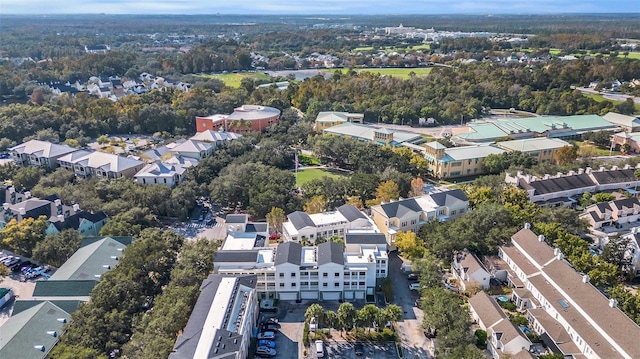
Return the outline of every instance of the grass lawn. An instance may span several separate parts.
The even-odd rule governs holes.
[[[613,150],[610,152],[609,148],[604,148],[596,146],[590,143],[586,143],[582,141],[575,141],[575,145],[579,147],[579,148],[587,146],[590,146],[595,147],[595,155],[598,156],[609,156],[610,154],[613,156],[623,154],[619,151],[615,150]]]
[[[584,96],[591,98],[598,102],[609,101],[613,103],[615,105],[621,104],[623,102],[621,101],[608,99],[601,95],[597,94],[583,93]],[[636,113],[640,113],[640,104],[634,104],[634,107],[636,111]]]
[[[256,71],[258,72],[231,73],[223,74],[201,74],[201,76],[209,78],[216,78],[222,80],[226,86],[235,88],[239,88],[241,84],[242,78],[251,78],[257,80],[269,80],[270,76],[267,75],[262,72]]]
[[[342,176],[334,172],[330,172],[322,169],[313,168],[315,169],[306,169],[298,170],[298,175],[297,186],[299,187],[308,182],[312,180],[317,178],[321,178],[326,176],[336,178]]]
[[[406,51],[410,49],[413,50],[430,50],[430,45],[428,44],[420,44],[420,45],[398,46],[389,46],[379,47],[380,50],[390,51],[388,50],[397,51]],[[375,47],[371,46],[367,46],[365,47],[358,47],[351,50],[355,52],[368,51],[373,51]]]
[[[432,68],[427,68],[371,68],[356,70],[359,72],[363,72],[365,71],[374,73],[378,73],[382,75],[386,75],[390,76],[397,77],[404,79],[408,79],[411,72],[415,73],[418,76],[423,76],[427,75],[431,72]]]

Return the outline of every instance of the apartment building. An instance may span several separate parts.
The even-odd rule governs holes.
[[[255,286],[257,277],[251,275],[239,276],[232,276],[216,274],[212,274],[204,280],[200,288],[200,294],[188,321],[184,329],[177,339],[173,351],[169,356],[170,359],[213,358],[238,359],[247,359],[252,333],[257,326],[259,312]]]
[[[634,174],[635,169],[640,168],[626,165],[622,168],[613,165],[609,170],[601,166],[597,171],[589,167],[576,171],[570,171],[566,174],[559,172],[555,175],[547,174],[541,178],[518,171],[515,176],[508,173],[505,176],[505,182],[527,191],[530,201],[544,206],[573,206],[578,201],[574,198],[586,192],[592,193],[609,190],[625,190],[630,193],[634,193],[640,181]]]
[[[373,221],[378,228],[386,236],[390,251],[395,249],[394,241],[398,232],[405,232],[410,231],[417,232],[422,225],[430,221],[436,220],[443,221],[458,218],[469,210],[469,202],[467,196],[459,189],[430,193],[422,196],[405,199],[401,199],[377,205],[371,207],[371,213]]]
[[[283,236],[286,241],[298,241],[306,239],[312,242],[321,237],[327,239],[334,236],[344,238],[346,232],[350,229],[376,229],[374,223],[369,217],[352,205],[345,204],[332,211],[314,214],[310,214],[300,211],[293,212],[287,215],[288,221],[283,223]]]
[[[70,206],[63,204],[61,200],[57,195],[53,195],[42,198],[33,197],[30,191],[26,191],[22,192],[16,191],[15,187],[10,186],[8,187],[0,187],[0,199],[2,202],[2,207],[0,207],[0,229],[12,220],[20,222],[24,219],[29,218],[37,219],[43,215],[50,223],[57,222],[62,222],[76,214],[81,212],[78,204],[74,204]]]
[[[9,148],[9,154],[16,164],[22,167],[28,167],[28,166],[44,168],[46,170],[52,170],[59,166],[57,159],[70,153],[77,151],[77,149],[64,145],[54,144],[49,142],[36,140],[31,140],[19,145]]]
[[[588,206],[579,217],[589,222],[591,229],[599,229],[606,226],[611,226],[615,222],[619,224],[633,223],[640,220],[640,202],[637,197],[623,199],[600,203],[598,203]]]
[[[559,149],[567,146],[571,146],[571,144],[563,140],[555,138],[537,137],[538,138],[525,139],[497,142],[496,146],[508,151],[517,151],[529,154],[532,157],[536,159],[538,163],[550,163],[555,162],[555,156]]]
[[[385,278],[388,273],[388,258],[386,248],[386,241],[382,233],[363,230],[347,233],[344,247],[341,243],[331,242],[320,243],[316,246],[303,246],[297,242],[289,241],[281,243],[276,247],[265,247],[264,241],[235,235],[227,237],[220,250],[215,253],[213,260],[215,273],[234,275],[254,274],[257,278],[256,289],[261,298],[277,298],[283,300],[312,299],[329,300],[339,300],[364,299],[366,295],[374,293],[377,278]]]
[[[114,179],[124,177],[131,178],[144,167],[144,162],[135,159],[97,151],[88,151],[80,150],[58,158],[58,162],[60,166],[70,171],[74,172],[77,177],[85,178],[94,176],[99,178]]]
[[[428,171],[432,176],[443,179],[479,175],[484,173],[483,162],[486,157],[491,154],[503,154],[505,150],[492,145],[484,144],[448,148],[436,141],[425,143],[424,154],[428,164]]]
[[[547,245],[543,236],[536,235],[530,228],[529,224],[511,237],[511,244],[500,248],[499,254],[525,287],[512,293],[512,299],[518,307],[527,309],[527,317],[534,330],[553,351],[566,357],[570,356],[591,359],[630,358],[640,358],[640,347],[636,341],[640,336],[640,327],[618,309],[616,300],[608,298],[590,283],[588,275],[578,273],[564,260],[561,252]]]

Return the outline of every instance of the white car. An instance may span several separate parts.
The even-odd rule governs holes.
[[[409,289],[413,291],[416,291],[420,289],[421,288],[420,283],[413,283],[409,284]]]
[[[275,332],[271,331],[264,331],[266,332],[262,332],[257,335],[257,339],[274,339],[275,337]]]

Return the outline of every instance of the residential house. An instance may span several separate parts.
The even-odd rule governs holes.
[[[637,197],[632,197],[608,202],[598,203],[588,206],[579,217],[588,221],[591,229],[599,229],[603,227],[613,225],[614,223],[621,224],[637,222],[640,218],[640,202]]]
[[[314,214],[309,214],[299,211],[294,212],[287,215],[288,221],[283,223],[283,236],[285,241],[299,241],[305,239],[313,242],[320,237],[327,239],[334,236],[344,238],[346,232],[350,229],[376,229],[375,225],[369,217],[352,205],[345,204],[332,211]]]
[[[457,218],[466,213],[469,209],[469,201],[463,191],[456,189],[447,191],[435,192],[417,197],[399,200],[372,206],[371,213],[373,221],[380,231],[385,234],[388,243],[391,250],[395,249],[394,241],[397,233],[410,231],[417,232],[421,226],[427,222],[434,220],[444,221]]]
[[[507,141],[497,142],[496,146],[508,151],[517,151],[529,154],[531,156],[536,159],[538,163],[554,163],[556,154],[561,148],[572,145],[567,142],[558,138],[554,138],[538,137],[540,138],[522,139]]]
[[[631,132],[620,132],[612,135],[611,138],[612,143],[611,147],[620,150],[624,147],[622,146],[628,145],[628,153],[640,153],[640,134]]]
[[[529,351],[532,344],[526,335],[515,325],[510,320],[497,303],[495,299],[491,297],[484,291],[480,291],[469,299],[469,310],[473,319],[477,322],[481,329],[487,331],[487,348],[491,354],[492,358],[499,359],[506,357],[529,358],[536,358]]]
[[[481,262],[474,254],[464,251],[454,256],[454,259],[452,263],[452,272],[459,282],[461,290],[471,290],[474,286],[478,286],[483,290],[489,289],[490,281],[490,275]]]
[[[45,230],[47,235],[54,235],[67,229],[73,229],[78,231],[82,237],[98,237],[101,229],[106,222],[108,218],[107,214],[103,211],[101,211],[94,213],[84,211],[80,211],[65,218],[63,215],[59,215],[50,219],[49,227]]]
[[[81,151],[81,153],[74,154],[70,154],[63,156],[58,159],[59,164],[64,168],[73,171],[77,177],[85,178],[94,176],[98,178],[114,179],[124,177],[131,178],[143,168],[144,164],[142,161],[113,154],[96,151],[92,152],[86,151]]]
[[[515,177],[508,173],[505,177],[505,182],[527,191],[530,201],[541,205],[552,206],[573,206],[577,201],[576,197],[588,192],[592,193],[611,190],[624,190],[633,194],[640,180],[635,177],[634,170],[631,166],[627,165],[622,169],[612,165],[611,170],[601,166],[596,172],[589,167],[585,169],[580,168],[578,172],[570,171],[566,174],[559,172],[553,176],[548,174],[541,178],[518,171]]]
[[[88,237],[83,239],[80,247],[47,281],[37,281],[32,297],[37,300],[71,300],[88,301],[91,291],[105,272],[117,266],[125,248],[133,241],[132,237]]]
[[[63,326],[71,319],[71,314],[57,305],[50,301],[39,301],[36,305],[18,313],[15,312],[0,328],[0,358],[43,359],[47,357],[49,353],[56,344],[60,336],[63,332]]]
[[[242,137],[242,135],[237,133],[230,132],[218,131],[207,130],[205,131],[198,132],[190,138],[191,140],[214,143],[214,149],[230,141],[238,139]]]
[[[259,312],[256,291],[256,276],[247,275],[243,276],[235,276],[216,274],[212,274],[204,280],[200,288],[200,293],[186,326],[177,339],[169,359],[215,358],[242,359],[248,358],[251,339],[258,323]]]
[[[172,164],[161,162],[154,162],[146,165],[133,176],[136,182],[140,184],[164,184],[172,188],[184,180],[185,174],[187,168],[177,164]]]
[[[347,123],[356,123],[363,124],[364,114],[343,112],[327,111],[319,112],[316,118],[314,128],[317,131],[323,131],[323,130],[340,124]]]
[[[438,178],[444,179],[484,174],[483,162],[486,157],[491,154],[501,154],[507,151],[492,145],[485,144],[447,148],[436,141],[425,143],[425,158],[428,164],[428,170],[431,175]]]
[[[64,145],[54,144],[49,142],[36,140],[31,140],[8,149],[11,157],[19,166],[24,167],[30,166],[33,167],[40,167],[46,170],[50,170],[55,169],[58,165],[57,159],[68,154],[75,152],[77,149]]]
[[[168,151],[178,156],[193,158],[199,160],[206,158],[211,157],[213,153],[215,148],[214,144],[210,142],[198,141],[191,139],[177,145],[170,149]]]
[[[4,202],[0,210],[0,228],[4,227],[7,223],[14,219],[19,222],[26,218],[32,218],[36,219],[43,216],[50,222],[62,221],[79,212],[80,212],[79,204],[75,204],[71,206],[64,205],[56,194],[42,199],[31,197],[30,191],[26,191],[22,194],[13,198],[9,197],[10,202]],[[16,193],[14,187],[10,187],[5,191],[12,195]],[[22,201],[15,202],[18,198]]]
[[[640,357],[640,349],[636,338],[640,337],[640,327],[620,310],[615,299],[607,297],[590,283],[589,275],[577,273],[563,258],[562,253],[546,244],[544,237],[536,235],[526,223],[524,228],[513,235],[510,244],[500,247],[499,254],[511,269],[523,282],[531,298],[535,298],[527,310],[527,317],[532,328],[552,351],[565,357],[598,358],[624,358],[628,359]],[[512,295],[513,302],[519,303],[521,292],[514,291]]]

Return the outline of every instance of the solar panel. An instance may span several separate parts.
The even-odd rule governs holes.
[[[558,302],[562,308],[567,309],[569,308],[568,302],[567,304],[563,299],[558,299]]]

